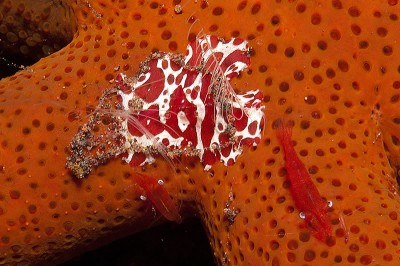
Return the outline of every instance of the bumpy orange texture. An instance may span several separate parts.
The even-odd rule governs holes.
[[[2,56],[4,56],[4,50],[9,57],[13,55],[20,55],[27,59],[37,59],[48,55],[61,48],[71,40],[77,25],[76,20],[72,13],[72,9],[66,2],[47,0],[28,1],[20,0],[0,0],[0,48],[3,51]]]
[[[205,224],[218,263],[222,265],[336,265],[400,265],[400,204],[396,180],[397,170],[400,165],[400,48],[400,5],[396,0],[382,1],[223,1],[143,1],[79,0],[65,2],[78,22],[78,28],[72,42],[64,48],[11,77],[0,80],[0,264],[37,264],[61,261],[86,248],[91,248],[126,234],[145,229],[161,217],[155,217],[148,203],[138,200],[142,190],[131,181],[134,170],[117,159],[96,169],[87,179],[76,181],[65,168],[66,148],[78,128],[87,118],[87,111],[97,105],[97,99],[120,71],[133,76],[141,61],[153,50],[184,52],[188,38],[192,39],[201,31],[227,38],[239,37],[248,39],[253,49],[251,68],[231,83],[239,92],[257,88],[264,92],[266,124],[262,141],[255,149],[246,148],[234,166],[214,165],[210,172],[205,172],[197,161],[183,158],[173,171],[161,158],[156,164],[137,170],[164,179],[169,193],[182,203],[182,216],[198,213]],[[293,122],[293,138],[296,150],[309,171],[322,196],[334,203],[329,215],[333,226],[333,236],[326,244],[311,236],[308,228],[300,228],[302,222],[289,192],[285,174],[282,151],[272,126],[278,117]],[[173,8],[179,3],[183,11],[178,15]]]

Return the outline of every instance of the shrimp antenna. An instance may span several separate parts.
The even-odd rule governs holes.
[[[190,32],[195,25],[196,23],[200,23],[200,19],[196,18],[196,20],[192,23],[191,24],[191,25],[188,30],[186,39],[189,40],[189,38]],[[187,23],[191,23],[189,21],[192,16],[196,13],[196,11],[194,12],[190,15],[186,21]]]
[[[245,115],[248,116],[248,113],[246,109],[242,104],[236,93],[230,83],[228,77],[226,77],[224,72],[221,67],[221,62],[217,59],[215,50],[212,47],[210,39],[210,36],[201,36],[200,38],[196,38],[196,46],[198,45],[201,50],[201,56],[202,61],[199,67],[204,71],[204,75],[211,74],[211,80],[209,88],[208,93],[213,95],[213,100],[215,105],[219,107],[225,114],[227,118],[229,111],[234,118],[233,111],[233,105],[235,104],[239,105],[239,109],[241,110],[241,116],[237,118],[240,119]]]
[[[142,124],[135,116],[141,116],[153,121],[162,122],[154,118],[140,113],[144,109],[124,110],[118,110],[100,111],[98,106],[95,111],[105,113],[121,118],[125,119],[128,126],[128,124],[132,126],[145,136],[152,144],[151,146],[168,162],[173,169],[175,168],[174,163],[168,155],[168,149],[145,127]],[[115,87],[107,92],[105,92],[103,96],[108,96],[118,93],[117,89]],[[177,132],[171,127],[165,124],[163,124],[166,128],[170,129],[173,133],[179,136],[178,132]],[[158,110],[146,109],[146,111],[156,111]],[[98,105],[102,107],[102,104]]]
[[[129,124],[133,126],[140,132],[144,135],[145,135],[147,139],[151,141],[152,145],[158,152],[170,165],[175,170],[175,166],[172,160],[168,155],[168,151],[167,147],[160,142],[158,140],[148,129],[144,127],[136,117],[132,116],[130,116],[128,122]]]

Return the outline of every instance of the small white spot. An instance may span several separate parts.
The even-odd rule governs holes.
[[[143,201],[147,200],[147,197],[143,195],[140,195],[140,199]]]
[[[330,209],[333,205],[333,202],[329,200],[328,202],[327,200],[327,204]]]
[[[305,219],[305,215],[302,211],[299,215],[299,216],[301,219]]]
[[[218,143],[215,143],[215,142],[210,145],[210,150],[213,151],[218,149],[219,147]]]
[[[175,5],[174,10],[176,14],[181,14],[183,10],[181,9],[183,9],[181,5],[177,4],[179,5]]]
[[[160,179],[159,181],[158,179],[158,183],[161,187],[162,186],[164,185],[164,181]]]

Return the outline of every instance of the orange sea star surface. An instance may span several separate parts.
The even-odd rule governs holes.
[[[191,1],[66,0],[53,8],[60,13],[63,28],[76,30],[73,40],[65,47],[0,82],[0,264],[46,264],[58,263],[79,253],[164,221],[148,202],[139,199],[143,191],[133,180],[135,170],[162,179],[169,194],[179,205],[182,218],[197,215],[202,219],[219,265],[349,265],[400,265],[400,203],[396,178],[400,164],[400,51],[398,45],[400,38],[400,5],[396,0],[363,2],[357,1]],[[98,167],[85,179],[76,180],[65,167],[70,141],[80,126],[87,121],[104,90],[112,86],[119,72],[133,77],[141,62],[153,51],[184,53],[187,43],[201,33],[216,35],[227,39],[238,37],[248,40],[252,48],[250,69],[230,82],[238,93],[258,88],[264,94],[265,124],[262,140],[256,148],[245,147],[243,153],[231,167],[217,162],[207,173],[197,158],[180,158],[173,167],[160,157],[154,164],[134,169],[118,158]],[[303,162],[322,197],[334,204],[328,211],[334,234],[324,243],[313,237],[309,228],[305,228],[290,194],[282,149],[274,131],[277,119],[283,119],[292,125],[294,148]],[[13,15],[40,8],[31,1],[5,1],[0,1],[0,33],[14,41],[23,26],[34,22],[12,19]],[[57,19],[51,19],[46,27],[47,34],[61,35],[68,40],[68,29],[62,33],[56,30]],[[22,45],[26,42],[23,35],[17,42]],[[39,24],[46,16],[38,16]]]

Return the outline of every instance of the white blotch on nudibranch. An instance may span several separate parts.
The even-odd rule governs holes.
[[[190,122],[187,118],[185,112],[181,111],[180,110],[177,116],[178,120],[178,125],[181,131],[184,132],[187,128],[189,126]]]

